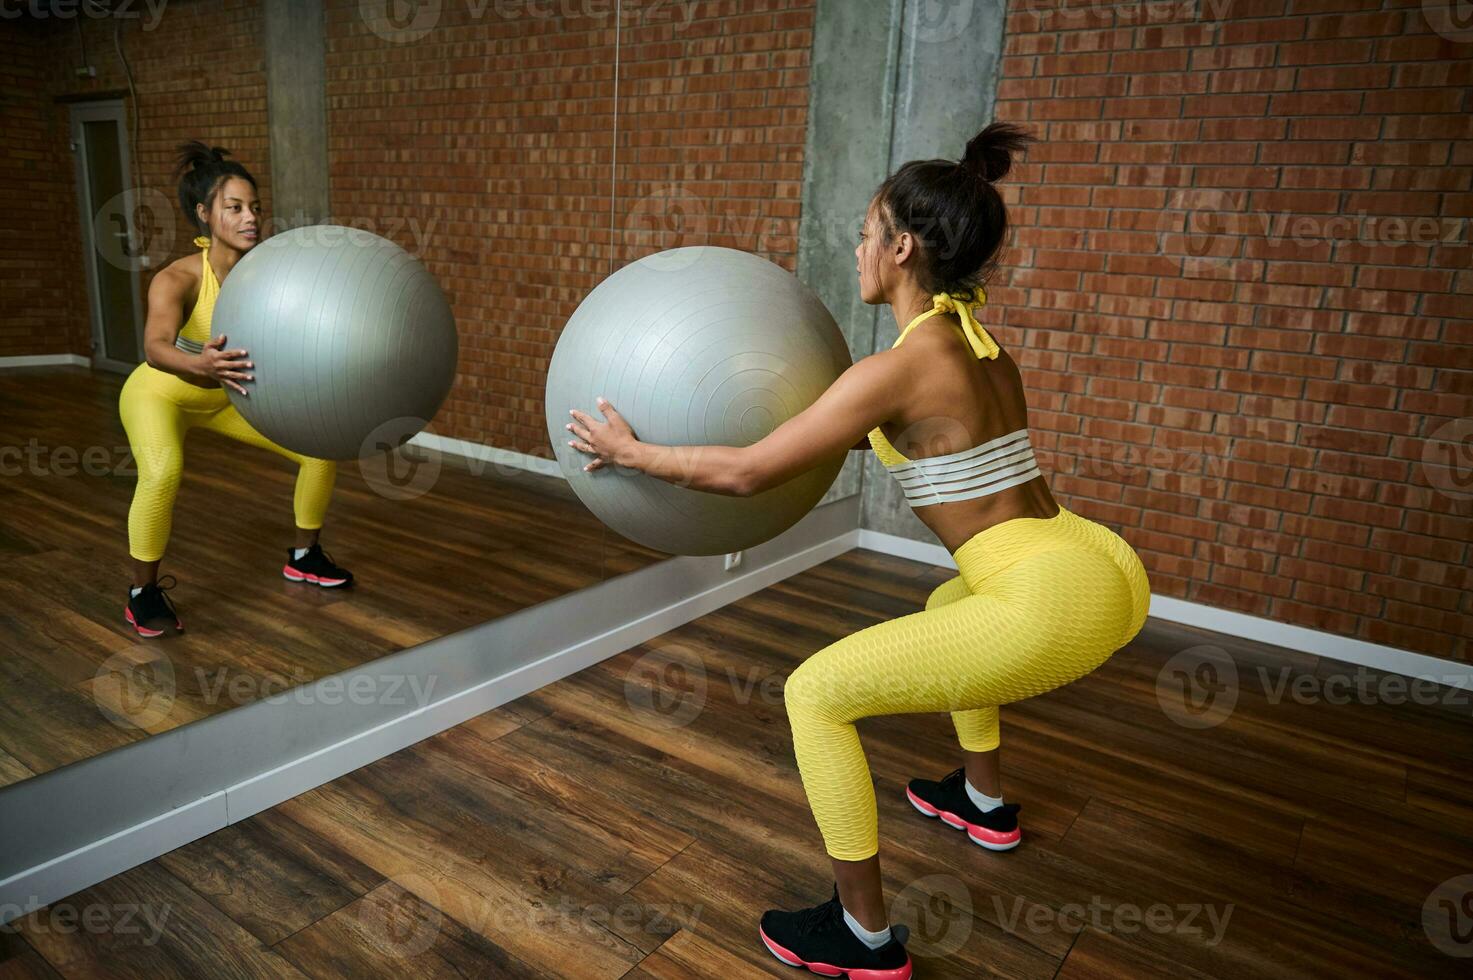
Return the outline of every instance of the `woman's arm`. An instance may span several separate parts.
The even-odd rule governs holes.
[[[187,382],[203,387],[215,387],[210,382],[230,387],[243,395],[250,394],[239,382],[254,380],[254,376],[246,372],[254,363],[243,359],[248,355],[244,349],[224,350],[227,338],[223,335],[206,342],[201,353],[192,354],[175,347],[175,341],[181,329],[184,303],[193,287],[191,277],[175,268],[166,268],[155,276],[149,287],[147,320],[145,325],[144,352],[147,363],[156,369],[174,374]]]
[[[174,268],[165,268],[155,275],[148,289],[148,309],[145,327],[144,346],[145,359],[151,367],[192,380],[198,380],[197,357],[175,347],[175,340],[182,326],[182,311],[191,283],[187,275]]]
[[[867,433],[897,412],[904,397],[905,360],[889,351],[867,357],[847,369],[812,405],[751,446],[665,446],[640,442],[612,406],[601,402],[598,407],[609,421],[600,422],[584,412],[572,410],[571,445],[598,457],[584,468],[594,470],[610,462],[617,466],[627,466],[679,486],[734,496],[751,496],[786,482],[824,461],[859,446]]]

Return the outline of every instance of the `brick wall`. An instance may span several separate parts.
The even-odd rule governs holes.
[[[68,146],[69,106],[53,101],[58,97],[125,90],[129,83],[113,44],[119,17],[53,16],[6,21],[0,44],[5,60],[0,72],[24,69],[30,74],[6,84],[4,154],[27,178],[0,192],[19,196],[0,200],[5,219],[0,262],[26,262],[27,276],[6,274],[0,286],[0,355],[43,353],[90,354],[90,333],[73,158]],[[171,0],[156,21],[143,4],[126,5],[120,34],[138,98],[124,103],[140,115],[132,175],[141,189],[139,224],[146,232],[143,247],[162,264],[192,250],[193,231],[180,211],[171,176],[176,145],[194,137],[225,147],[256,176],[265,203],[269,206],[269,164],[259,5],[249,0]],[[18,260],[10,244],[12,214],[24,214],[20,235],[28,245]],[[82,64],[82,45],[98,76],[79,79],[72,70]],[[9,123],[12,113],[23,122],[22,137],[14,139]],[[153,272],[144,269],[139,282],[144,298]]]
[[[41,21],[7,21],[0,33],[0,170],[6,175],[0,186],[0,355],[88,353],[89,334],[84,297],[77,296],[82,258],[75,247],[79,218],[75,199],[72,160],[67,148],[67,116],[51,99],[59,76],[54,62],[53,27]]]
[[[1036,433],[1056,492],[1066,504],[1114,526],[1140,551],[1158,593],[1438,656],[1472,660],[1473,599],[1468,568],[1473,503],[1473,430],[1473,246],[1473,39],[1442,36],[1428,26],[1420,3],[1373,0],[1204,0],[1200,3],[1022,4],[1009,17],[997,117],[1027,124],[1041,137],[1008,190],[1019,227],[1007,274],[991,293],[993,317],[1025,369]]]
[[[613,167],[615,24],[610,3],[444,3],[432,23],[366,20],[375,5],[338,0],[329,4],[327,71],[330,183],[332,220],[385,234],[423,260],[451,297],[462,341],[460,373],[432,431],[549,458],[542,403],[547,366],[562,326],[584,296],[611,271],[644,254],[684,244],[717,244],[754,251],[792,270],[795,263],[813,9],[811,0],[706,0],[700,3],[630,2],[618,30],[620,70],[617,184],[610,186]],[[3,241],[7,299],[0,353],[87,352],[89,326],[65,107],[56,96],[117,91],[128,83],[112,47],[113,19],[54,18],[19,21],[29,39],[7,30],[5,38],[24,101],[3,103],[24,138],[10,161],[51,182],[42,190],[33,183],[3,204],[7,218],[34,202],[33,217]],[[270,221],[271,196],[259,4],[174,0],[154,24],[142,4],[122,29],[142,116],[135,169],[148,211],[141,220],[162,230],[145,245],[165,261],[190,251],[192,231],[177,208],[170,173],[176,144],[193,137],[226,147],[257,176]],[[97,79],[75,79],[84,39]],[[52,251],[37,259],[37,240]],[[547,16],[565,9],[584,16]]]
[[[358,0],[335,0],[329,5],[327,74],[331,204],[334,220],[383,233],[423,260],[450,296],[461,339],[460,371],[446,404],[430,428],[436,433],[550,458],[542,406],[546,373],[558,335],[580,300],[612,271],[645,254],[679,245],[712,244],[747,249],[791,269],[795,263],[812,19],[811,2],[625,3],[619,31],[620,61],[617,181],[610,239],[615,29],[612,3],[446,3],[432,22],[367,21]],[[563,10],[584,16],[547,16]]]

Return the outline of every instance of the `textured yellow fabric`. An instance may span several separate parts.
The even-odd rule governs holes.
[[[788,679],[784,692],[800,775],[829,856],[854,862],[874,856],[878,849],[876,806],[871,775],[853,723],[863,717],[918,712],[950,711],[963,749],[986,752],[999,745],[998,706],[1044,693],[1089,673],[1140,632],[1149,608],[1149,585],[1143,565],[1129,544],[1105,527],[1063,508],[1052,519],[1018,518],[984,529],[953,554],[960,573],[933,591],[925,610],[872,626],[831,644],[809,658]]]
[[[986,304],[986,293],[980,287],[976,291],[976,299],[944,293],[933,294],[933,307],[914,318],[900,333],[891,349],[898,347],[917,324],[938,313],[955,312],[960,319],[963,333],[978,358],[995,359],[999,356],[1000,348],[973,315],[971,309]],[[872,448],[879,460],[888,468],[910,461],[893,448],[878,426],[868,436]]]
[[[293,503],[296,526],[303,529],[321,528],[336,478],[336,462],[307,457],[275,444],[252,427],[231,403],[224,388],[201,388],[146,363],[139,364],[126,380],[119,397],[119,413],[128,437],[138,476],[128,520],[130,555],[137,560],[152,561],[162,558],[170,535],[174,503],[182,475],[184,438],[191,428],[202,427],[255,447],[270,450],[298,464]],[[206,248],[200,296],[180,336],[193,331],[191,338],[204,343],[210,339],[212,311],[219,286],[210,268]],[[198,238],[195,243],[208,245],[208,239]]]
[[[199,293],[190,316],[181,329],[178,336],[187,341],[192,341],[202,344],[212,339],[210,334],[213,311],[219,290],[219,284],[209,262],[209,251],[210,239],[200,235],[193,240],[195,245],[201,247],[202,273]]]

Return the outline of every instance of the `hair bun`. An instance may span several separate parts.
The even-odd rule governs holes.
[[[1013,155],[1024,148],[1028,143],[1036,141],[1036,137],[1015,124],[1004,122],[993,122],[968,141],[964,155],[959,164],[989,183],[1000,180],[1008,174],[1011,168]]]
[[[199,140],[192,140],[177,146],[177,163],[174,174],[176,180],[185,173],[200,169],[220,165],[230,153],[228,149],[217,146],[211,146]]]

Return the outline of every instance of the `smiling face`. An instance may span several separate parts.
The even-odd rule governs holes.
[[[210,237],[214,243],[223,244],[242,252],[248,251],[259,241],[262,209],[258,194],[252,183],[238,176],[229,176],[218,188],[208,210],[204,204],[196,205],[196,212],[200,221],[208,226]]]

